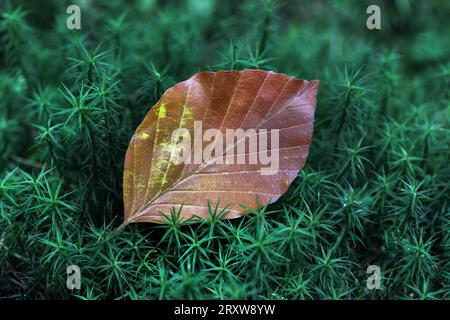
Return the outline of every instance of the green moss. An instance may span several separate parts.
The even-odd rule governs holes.
[[[381,1],[382,30],[372,31],[365,28],[366,9],[373,1],[304,1],[297,3],[261,1],[137,1],[103,0],[87,2],[81,7],[82,30],[66,29],[66,11],[52,0],[36,1],[16,0],[13,5],[0,3],[0,36],[0,299],[80,298],[85,299],[202,299],[206,298],[299,299],[450,299],[450,277],[449,146],[450,64],[448,42],[444,35],[450,34],[448,21],[449,3],[440,1]],[[257,68],[281,72],[303,79],[320,79],[313,141],[307,163],[286,194],[277,202],[233,221],[219,219],[224,213],[211,204],[208,221],[180,226],[178,208],[167,213],[168,225],[132,224],[118,232],[123,217],[122,179],[134,179],[128,172],[123,175],[123,159],[134,130],[165,90],[201,70]],[[81,290],[67,290],[66,266],[77,264],[82,270]],[[366,286],[368,264],[380,266],[382,290],[370,290]],[[167,173],[167,159],[150,182],[160,185]],[[156,112],[160,120],[168,116],[170,111],[163,103]],[[180,128],[192,119],[192,108],[186,107]],[[140,132],[140,139],[150,139],[149,133]]]

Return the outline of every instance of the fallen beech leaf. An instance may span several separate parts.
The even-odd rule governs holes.
[[[132,222],[165,222],[163,214],[169,214],[171,207],[179,210],[182,205],[181,218],[208,217],[208,200],[213,207],[226,208],[228,213],[223,218],[236,218],[245,213],[243,206],[256,209],[258,205],[257,195],[261,204],[274,202],[285,192],[305,163],[312,134],[316,97],[319,81],[304,81],[282,74],[257,70],[201,72],[167,90],[147,115],[132,137],[126,156],[124,174],[124,200],[125,224]],[[227,133],[241,127],[247,135],[228,138]],[[266,143],[269,151],[263,150]],[[278,154],[278,167],[275,159]]]

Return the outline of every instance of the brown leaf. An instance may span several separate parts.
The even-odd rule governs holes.
[[[173,206],[177,210],[182,206],[181,219],[187,219],[193,216],[208,217],[208,200],[212,207],[227,208],[226,218],[237,218],[246,212],[242,206],[257,209],[257,195],[261,204],[274,202],[285,192],[305,163],[312,134],[316,97],[319,81],[304,81],[282,74],[257,70],[236,71],[201,72],[167,90],[147,115],[132,137],[125,159],[124,186],[125,224],[131,222],[165,222],[162,213],[168,214]],[[240,136],[227,145],[227,129],[255,129],[247,132],[250,136]],[[215,128],[220,130],[208,138],[202,135]],[[182,128],[187,129],[176,131],[183,134],[176,139],[172,138],[173,131]],[[185,146],[192,146],[183,153],[180,142],[186,142]],[[274,129],[278,129],[279,145],[276,149],[276,133]],[[269,154],[265,153],[264,142],[268,142]],[[256,151],[250,147],[254,145],[255,138],[258,142]],[[211,148],[215,150],[210,158],[206,157]],[[195,130],[194,123],[198,127],[201,120],[202,130]],[[274,158],[279,154],[278,171]],[[184,163],[176,162],[186,156]],[[195,159],[194,150],[200,150]],[[207,152],[203,158],[201,151]],[[273,171],[267,170],[272,165]],[[265,135],[263,129],[268,129]],[[186,163],[189,157],[191,163]]]

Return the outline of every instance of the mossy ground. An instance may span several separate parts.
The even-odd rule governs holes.
[[[450,9],[449,1],[238,1],[117,1],[22,1],[1,2],[0,33],[0,200],[0,298],[19,299],[73,298],[92,299],[194,299],[215,298],[294,299],[450,299],[450,214],[448,205],[449,187],[450,48],[448,16]],[[145,114],[167,88],[201,70],[242,69],[247,68],[274,70],[303,79],[321,79],[314,134],[307,165],[284,197],[275,204],[233,221],[212,220],[181,227],[175,219],[165,227],[148,224],[130,225],[120,232],[115,230],[122,221],[122,184],[123,160],[130,137]],[[366,29],[366,7],[377,3],[381,8],[382,30]],[[71,4],[80,4],[82,30],[66,29],[66,7]],[[66,267],[73,264],[82,268],[81,290],[66,289]],[[379,265],[382,275],[380,291],[366,288],[368,265]]]

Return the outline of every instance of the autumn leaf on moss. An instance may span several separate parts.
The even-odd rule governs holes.
[[[168,214],[172,208],[181,209],[181,218],[208,217],[208,202],[226,210],[225,218],[237,218],[246,212],[244,207],[257,209],[258,199],[262,205],[276,201],[287,189],[305,163],[312,134],[318,81],[298,80],[287,75],[259,70],[201,72],[167,90],[136,130],[131,140],[126,154],[124,174],[124,198],[125,224],[131,222],[165,222],[164,214]]]

